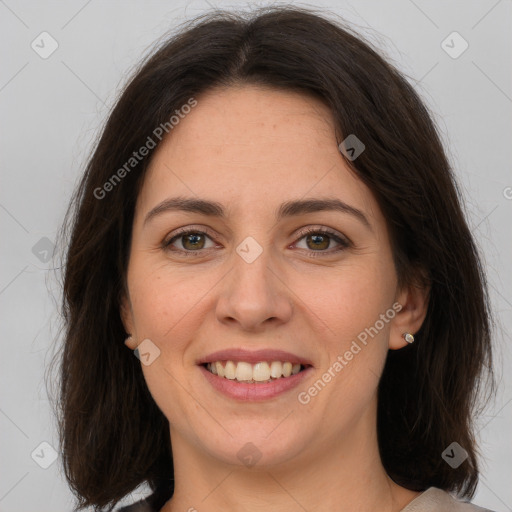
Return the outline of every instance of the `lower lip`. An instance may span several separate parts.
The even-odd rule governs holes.
[[[228,379],[214,374],[207,370],[204,366],[200,365],[200,368],[206,378],[214,388],[229,397],[235,399],[243,401],[259,401],[274,398],[298,386],[309,374],[314,368],[310,366],[294,375],[277,379],[267,383],[246,383]]]

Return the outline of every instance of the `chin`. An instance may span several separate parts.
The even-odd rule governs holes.
[[[284,428],[284,424],[289,420],[284,420],[282,425],[275,421],[262,422],[261,420],[246,421],[237,428],[229,428],[230,435],[219,427],[222,433],[205,437],[202,430],[200,441],[206,451],[210,456],[227,464],[246,467],[250,469],[255,469],[285,464],[302,453],[306,446],[310,445],[312,440],[307,440],[303,433],[299,433],[297,429]]]

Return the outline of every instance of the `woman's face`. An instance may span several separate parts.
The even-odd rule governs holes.
[[[127,281],[129,291],[122,312],[126,329],[140,346],[142,367],[149,390],[170,423],[173,451],[186,450],[229,463],[267,465],[301,462],[330,451],[334,443],[353,443],[357,436],[369,437],[375,430],[376,390],[388,349],[406,345],[400,334],[407,329],[407,307],[398,312],[407,296],[400,294],[384,217],[368,188],[350,171],[338,148],[330,110],[317,100],[291,92],[246,86],[212,91],[197,98],[198,104],[176,125],[155,152],[136,206]],[[291,362],[294,373],[302,363],[306,370],[268,382],[245,383],[210,373],[202,363],[218,361],[231,378],[268,380],[270,369],[279,374],[289,372],[290,365],[276,363]],[[177,197],[188,200],[214,202],[219,208],[196,209],[172,207],[171,201]],[[338,208],[303,207],[302,201],[340,201]],[[212,354],[218,351],[234,351],[227,354]]]

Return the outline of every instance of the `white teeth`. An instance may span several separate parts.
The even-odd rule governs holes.
[[[230,380],[234,380],[236,377],[236,367],[233,361],[227,361],[224,369],[225,373],[225,377]]]
[[[209,365],[210,367],[214,366],[219,377],[224,377],[225,375],[224,367],[222,366],[221,362],[214,362],[216,363],[212,363]]]
[[[252,367],[249,363],[243,362],[239,362],[236,367],[235,376],[236,380],[243,381],[251,380],[253,377],[253,371]]]
[[[212,373],[220,377],[224,377],[230,380],[234,380],[246,382],[269,382],[273,379],[290,376],[299,373],[301,369],[301,365],[288,362],[273,361],[269,363],[267,362],[261,362],[254,364],[243,362],[234,363],[233,361],[227,361],[224,366],[221,361],[218,361],[207,364],[207,369]]]
[[[267,362],[261,362],[253,366],[252,372],[253,374],[252,379],[259,382],[266,381],[270,379],[270,368]]]
[[[271,377],[276,378],[277,378],[281,377],[282,373],[282,364],[279,362],[275,361],[271,363],[270,369],[270,373]]]

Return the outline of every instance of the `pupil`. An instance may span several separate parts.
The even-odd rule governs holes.
[[[321,235],[316,234],[318,235],[311,235],[307,238],[312,239],[313,239],[314,248],[318,249],[319,248],[325,249],[329,245],[328,238],[328,237]],[[319,245],[323,243],[323,245]]]
[[[186,241],[185,242],[185,246],[190,243],[193,244],[192,247],[192,248],[196,248],[199,246],[197,245],[199,240],[202,235],[198,234],[190,234],[185,237]]]

